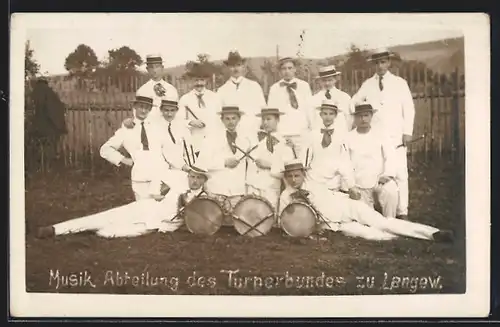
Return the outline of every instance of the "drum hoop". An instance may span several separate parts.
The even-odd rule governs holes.
[[[234,211],[240,204],[249,199],[256,199],[261,201],[268,205],[271,209],[274,214],[276,212],[275,208],[271,203],[270,201],[269,201],[265,198],[261,196],[250,194],[249,194],[242,196],[242,198],[234,205],[233,210]]]
[[[286,206],[283,210],[280,215],[280,219],[281,219],[284,213],[288,207],[294,204],[300,204],[304,206],[305,206],[311,210],[314,215],[316,219],[318,219],[318,215],[317,213],[311,205],[303,201],[300,201],[294,200]]]

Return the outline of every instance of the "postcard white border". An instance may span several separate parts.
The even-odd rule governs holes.
[[[441,15],[443,24],[450,28],[463,30],[465,38],[466,118],[466,161],[474,163],[466,165],[467,291],[465,295],[413,295],[339,296],[248,296],[118,295],[25,293],[25,234],[24,213],[23,114],[24,90],[23,85],[24,45],[28,28],[61,28],[66,24],[73,25],[79,19],[83,17],[93,22],[89,17],[106,15],[110,19],[124,15],[145,16],[150,14],[23,13],[11,15],[11,33],[10,152],[11,156],[10,185],[11,198],[10,233],[10,314],[16,317],[223,317],[452,317],[486,317],[489,309],[490,265],[490,182],[490,115],[490,40],[489,17],[482,13],[415,14],[410,15]],[[402,18],[404,14],[390,14]],[[341,14],[344,18],[352,14]]]

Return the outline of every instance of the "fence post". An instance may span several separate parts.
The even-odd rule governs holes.
[[[427,73],[427,69],[428,68],[424,67],[424,74],[423,79],[424,77],[423,86],[423,99],[425,102],[429,100],[427,96],[428,91],[427,88],[427,81],[428,77]],[[429,158],[428,154],[429,148],[428,141],[426,137],[424,140],[425,151],[424,156],[426,164],[427,163]],[[426,124],[426,128],[425,132],[427,136],[429,132],[428,129],[431,125],[430,124]],[[430,106],[432,106],[432,99],[430,99]]]
[[[453,82],[453,86],[452,97],[453,95],[452,104],[452,126],[453,132],[452,137],[452,155],[453,163],[457,165],[458,159],[457,151],[460,143],[460,121],[459,117],[460,113],[459,97],[460,91],[459,74],[459,70],[457,66],[455,69],[455,74]]]

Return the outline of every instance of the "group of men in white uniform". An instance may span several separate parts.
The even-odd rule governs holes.
[[[412,139],[414,112],[412,96],[405,80],[388,72],[392,53],[382,48],[369,58],[376,63],[377,73],[364,82],[353,98],[335,86],[339,73],[333,65],[320,68],[318,77],[323,89],[312,96],[310,84],[296,77],[295,58],[285,57],[278,62],[283,79],[271,86],[267,103],[262,89],[258,83],[244,77],[245,59],[237,52],[230,52],[225,63],[231,74],[231,78],[214,93],[205,87],[210,76],[196,63],[188,74],[194,81],[193,89],[179,98],[176,88],[162,79],[163,61],[160,55],[148,55],[146,63],[151,79],[138,89],[133,106],[134,117],[125,120],[120,128],[101,148],[101,156],[113,164],[132,166],[131,181],[136,201],[118,208],[39,229],[39,237],[93,230],[106,237],[134,236],[155,230],[174,231],[179,227],[179,221],[167,218],[175,217],[179,209],[179,199],[190,199],[201,189],[208,194],[221,195],[228,198],[251,194],[264,198],[275,208],[278,217],[291,201],[301,197],[314,203],[317,210],[331,223],[325,228],[354,236],[380,240],[391,239],[399,235],[432,240],[452,240],[452,233],[406,220],[408,212],[408,178],[405,147]],[[132,157],[128,159],[118,151],[123,146]]]

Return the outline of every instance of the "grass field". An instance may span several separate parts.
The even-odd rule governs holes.
[[[167,235],[153,234],[130,239],[103,239],[91,234],[72,235],[40,240],[33,236],[37,227],[55,223],[112,208],[133,201],[127,170],[103,172],[93,177],[77,171],[31,177],[26,187],[26,283],[28,292],[74,292],[135,294],[314,295],[465,293],[465,204],[463,167],[457,167],[446,163],[427,165],[421,163],[410,168],[410,220],[454,230],[456,234],[455,244],[445,244],[403,238],[392,241],[377,242],[351,238],[340,235],[330,235],[327,241],[309,240],[302,242],[284,236],[278,231],[256,238],[242,237],[231,227],[223,228],[211,237],[201,237],[182,230]],[[66,285],[63,276],[74,274]],[[86,281],[84,285],[77,285],[79,277]]]

